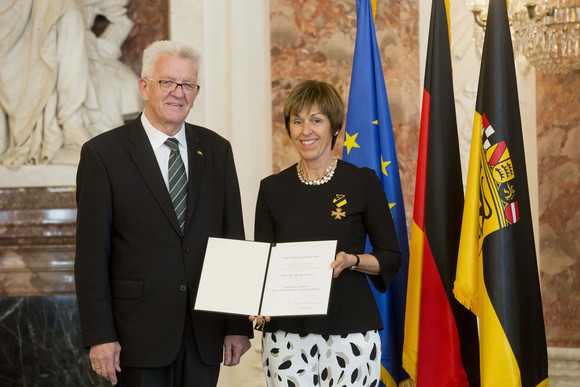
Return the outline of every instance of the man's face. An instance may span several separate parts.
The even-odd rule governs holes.
[[[158,58],[155,64],[153,73],[151,77],[153,81],[142,77],[139,81],[139,87],[141,95],[146,104],[145,109],[146,116],[152,125],[166,134],[172,136],[181,128],[194,103],[197,93],[185,92],[180,85],[173,92],[162,91],[157,81],[162,80],[168,80],[180,83],[184,83],[197,84],[197,67],[194,61],[181,57],[168,54],[164,54]]]

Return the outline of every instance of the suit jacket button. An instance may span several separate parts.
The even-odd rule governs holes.
[[[179,289],[180,291],[185,292],[187,289],[188,288],[184,285],[181,285]]]
[[[191,252],[190,251],[190,248],[184,248],[184,252],[187,253]]]

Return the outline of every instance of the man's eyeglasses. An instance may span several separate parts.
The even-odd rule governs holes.
[[[155,80],[151,78],[147,78],[147,79],[158,83],[162,91],[167,92],[174,92],[178,86],[181,86],[184,93],[193,94],[197,93],[200,89],[200,85],[188,83],[179,83],[169,80]]]

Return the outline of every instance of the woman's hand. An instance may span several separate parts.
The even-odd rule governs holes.
[[[376,275],[380,274],[380,265],[376,257],[370,254],[358,254],[359,259],[357,261],[357,256],[353,254],[348,254],[341,250],[336,256],[335,260],[332,262],[331,267],[333,270],[333,277],[337,278],[343,270],[347,270],[354,265],[357,264],[356,271],[367,274]]]
[[[343,270],[348,269],[352,266],[356,264],[357,260],[356,256],[352,254],[348,254],[341,250],[336,256],[335,260],[331,263],[331,269],[333,269],[333,278],[337,278]]]
[[[260,315],[256,316],[250,315],[249,318],[250,321],[256,321],[256,325],[255,325],[254,329],[263,332],[264,330],[265,323],[270,321],[270,316],[262,316]]]
[[[260,325],[264,322],[268,322],[272,319],[271,318],[270,316],[264,316],[260,315],[256,316],[250,315],[249,318],[250,321],[256,321],[257,326],[258,325]]]

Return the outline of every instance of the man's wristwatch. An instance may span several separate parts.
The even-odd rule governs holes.
[[[360,257],[358,255],[354,254],[353,254],[356,258],[357,260],[355,264],[349,267],[349,270],[356,270],[356,269],[360,263]]]

